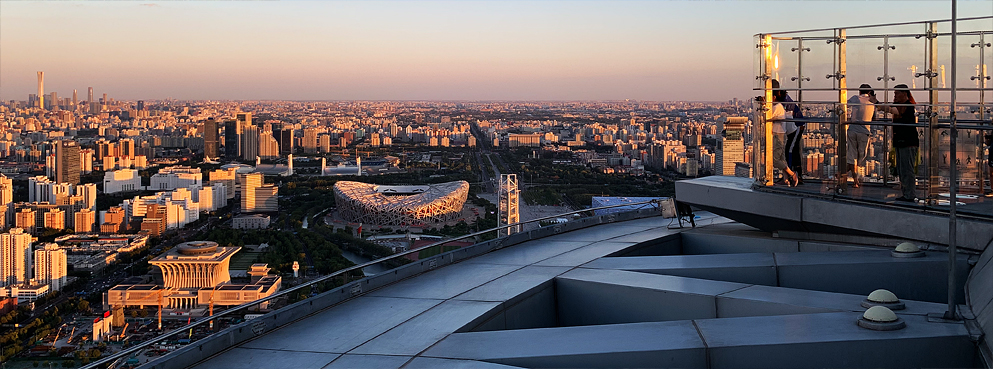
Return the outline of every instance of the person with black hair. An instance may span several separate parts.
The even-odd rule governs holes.
[[[799,178],[797,174],[791,169],[786,160],[785,152],[786,134],[795,132],[796,128],[793,122],[789,121],[792,117],[792,113],[785,110],[783,104],[786,97],[786,91],[779,90],[780,86],[778,80],[773,79],[772,82],[774,107],[767,114],[767,120],[772,123],[773,139],[773,166],[783,172],[783,180],[787,185],[792,187],[798,184]]]
[[[917,128],[913,126],[917,123],[915,106],[916,102],[906,84],[895,85],[894,98],[894,105],[886,107],[893,117],[893,143],[896,153],[897,172],[901,183],[902,195],[897,201],[916,202],[916,169],[918,162],[919,148],[920,142]],[[904,123],[906,126],[899,125]]]
[[[853,188],[860,188],[862,182],[858,170],[860,165],[864,167],[868,153],[870,132],[868,127],[865,123],[873,120],[875,106],[878,102],[870,84],[862,84],[859,91],[859,95],[851,97],[848,101],[850,122],[847,131],[847,171],[840,174],[840,181],[846,181],[845,175],[850,172],[854,181]]]

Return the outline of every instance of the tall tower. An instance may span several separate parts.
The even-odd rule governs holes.
[[[55,175],[57,183],[67,183],[75,185],[80,182],[80,148],[75,141],[67,140],[60,140],[56,146],[56,171]]]
[[[92,87],[88,87],[88,96],[87,103],[88,105],[92,105],[93,101],[93,89]]]
[[[31,273],[32,259],[32,252],[31,248],[32,236],[19,228],[13,228],[8,233],[0,234],[0,287],[4,286],[28,283],[33,276]]]
[[[239,122],[235,120],[229,120],[224,123],[225,131],[224,145],[225,147],[225,157],[230,160],[240,156],[240,144],[241,128]]]
[[[44,109],[44,71],[37,71],[38,87],[38,92],[37,94],[38,98],[38,102],[39,108]]]
[[[75,89],[73,89],[72,101],[73,109],[77,108],[78,100],[77,90]]]
[[[205,159],[218,157],[218,128],[217,123],[212,117],[204,123],[204,151]]]
[[[519,195],[518,182],[516,174],[501,174],[500,178],[499,197],[498,212],[499,210],[498,225],[501,226],[516,223],[520,221],[519,208]],[[502,236],[507,236],[520,231],[520,225],[509,227],[498,232]]]

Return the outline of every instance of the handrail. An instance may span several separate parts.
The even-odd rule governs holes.
[[[339,270],[327,275],[300,285],[278,292],[272,295],[224,310],[206,319],[202,319],[158,336],[82,367],[82,369],[97,368],[102,365],[108,364],[142,350],[162,340],[211,322],[221,317],[261,303],[285,296],[301,289],[331,280],[346,273],[396,259],[428,248],[442,245],[459,240],[530,223],[553,219],[569,215],[605,209],[638,205],[657,204],[661,207],[661,200],[656,199],[647,201],[628,203],[583,209],[500,226],[432,243],[419,248],[409,250]],[[223,332],[219,329],[215,334]]]
[[[839,29],[845,29],[849,30],[856,29],[864,29],[869,28],[898,26],[934,23],[950,23],[953,19],[940,19],[938,20],[914,21],[869,25],[842,27],[803,30],[776,32],[757,34],[754,36],[763,35],[771,35],[795,33],[823,32],[832,31]],[[993,19],[993,16],[982,16],[976,17],[958,18],[958,21],[967,21],[987,19]]]

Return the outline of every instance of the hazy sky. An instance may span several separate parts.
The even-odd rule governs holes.
[[[68,98],[75,88],[84,99],[87,87],[119,99],[219,99],[534,100],[638,99],[643,100],[723,100],[751,95],[754,33],[950,18],[951,6],[949,1],[774,1],[723,1],[719,2],[635,1],[424,2],[420,1],[287,2],[279,1],[237,2],[34,2],[0,1],[0,99],[24,100],[36,90],[36,71],[45,71],[45,90]],[[993,15],[993,0],[959,1],[959,17]]]

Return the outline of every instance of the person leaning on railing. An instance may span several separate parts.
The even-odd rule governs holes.
[[[797,131],[794,123],[787,120],[793,119],[792,112],[787,112],[783,105],[786,95],[786,91],[782,90],[773,90],[773,99],[774,103],[772,108],[768,113],[767,120],[772,123],[773,139],[773,166],[783,172],[783,180],[785,184],[792,187],[797,185],[799,179],[796,173],[788,165],[785,154],[785,144],[787,134]],[[778,80],[772,79],[772,88],[775,89],[781,88]]]
[[[902,190],[902,196],[896,199],[898,201],[913,202],[917,201],[915,188],[916,184],[916,167],[918,162],[919,148],[920,143],[916,126],[917,121],[915,106],[916,102],[906,84],[895,85],[894,98],[894,105],[885,107],[893,117],[893,144],[896,154],[897,170]],[[900,126],[904,123],[908,126]]]

